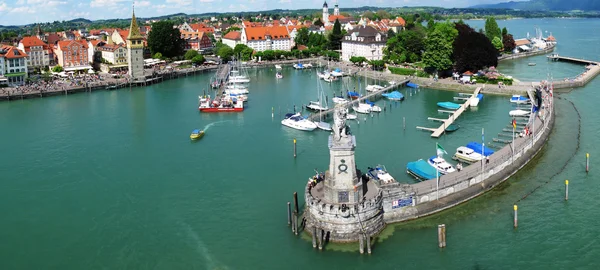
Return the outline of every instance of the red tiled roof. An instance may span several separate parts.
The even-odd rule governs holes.
[[[93,29],[95,30],[91,30],[89,31],[90,35],[100,35],[101,31],[100,29]]]
[[[22,43],[24,48],[26,52],[30,51],[30,47],[33,46],[43,46],[44,49],[47,49],[48,47],[49,46],[37,37],[35,36],[31,36],[29,37],[25,37],[19,42]]]
[[[331,22],[335,22],[336,18],[337,19],[341,22],[341,21],[346,19],[346,17],[342,15],[329,15],[329,21]]]
[[[49,45],[55,45],[56,43],[62,39],[59,35],[55,33],[52,33],[47,36],[47,41]]]
[[[13,46],[5,45],[1,45],[1,49],[6,52],[0,55],[2,55],[7,58],[10,59],[14,59],[27,57],[27,54],[17,48]]]
[[[398,23],[402,26],[404,27],[406,23],[404,19],[401,17],[397,17],[396,19],[397,23]]]
[[[232,31],[223,36],[223,39],[236,40],[240,40],[241,38],[241,33],[242,32]]]
[[[297,48],[300,52],[301,51],[308,49],[308,47],[304,45],[298,45]]]
[[[125,47],[121,45],[111,44],[113,45],[105,44],[101,46],[98,46],[97,48],[98,50],[107,51],[114,51],[119,48],[123,47]]]
[[[274,26],[272,27],[255,27],[245,28],[246,36],[248,41],[257,40],[265,40],[267,35],[270,35],[272,40],[278,39],[282,39],[289,38],[289,35],[285,26]]]
[[[472,72],[468,71],[467,71],[463,73],[463,75],[470,76],[474,75],[473,74]]]
[[[194,31],[199,32],[207,32],[212,33],[214,32],[214,28],[212,27],[208,27],[205,25],[201,23],[196,23],[198,24],[191,24],[190,26]]]
[[[515,45],[518,46],[527,45],[532,44],[530,43],[532,42],[527,39],[518,39],[516,40],[515,41]]]
[[[91,40],[90,42],[93,47],[99,46],[97,45],[100,43],[105,43],[104,41],[100,40]]]
[[[57,44],[60,50],[65,50],[62,48],[68,47],[81,45],[82,46],[86,49],[88,48],[88,45],[86,41],[82,40],[66,40],[64,41],[59,41],[58,44]]]
[[[127,40],[127,38],[129,34],[129,30],[119,30],[118,32],[121,37],[123,40]]]

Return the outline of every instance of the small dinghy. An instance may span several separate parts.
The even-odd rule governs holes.
[[[529,102],[529,99],[520,95],[513,95],[510,100],[511,103],[524,104]]]
[[[437,106],[447,109],[456,110],[456,109],[460,108],[461,105],[456,103],[450,102],[439,102],[438,101]]]
[[[510,116],[525,116],[530,114],[530,112],[528,111],[518,109],[516,110],[511,110],[509,113]]]
[[[331,131],[332,129],[331,124],[327,123],[328,122],[324,122],[320,121],[322,122],[315,122],[315,123],[317,126],[317,128],[327,131]]]
[[[460,127],[460,125],[456,124],[450,124],[450,125],[446,127],[445,131],[448,132],[453,132],[459,129]]]

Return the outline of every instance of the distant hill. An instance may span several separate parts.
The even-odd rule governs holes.
[[[532,0],[530,1],[513,1],[500,3],[496,4],[480,5],[475,6],[472,8],[495,8],[508,9],[531,10],[539,10],[562,11],[570,11],[574,10],[589,11],[600,11],[600,0]]]

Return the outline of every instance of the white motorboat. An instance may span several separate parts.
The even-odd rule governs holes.
[[[381,112],[382,110],[382,108],[376,105],[371,105],[371,111],[374,112]]]
[[[330,83],[337,80],[336,77],[330,76],[327,77],[322,79],[325,81]]]
[[[305,65],[304,65],[301,63],[296,63],[298,64],[294,64],[293,67],[296,69],[302,69],[306,68]]]
[[[347,114],[346,117],[346,119],[351,120],[355,120],[359,117],[357,115],[353,114]]]
[[[249,93],[250,92],[246,89],[225,89],[224,92],[225,94],[229,94],[229,95],[233,94],[234,95],[245,95]]]
[[[281,122],[282,125],[295,129],[305,131],[312,131],[317,128],[317,124],[305,118],[298,112],[299,113],[291,114],[286,114],[286,117]]]
[[[282,69],[282,66],[280,65],[275,65],[275,68],[278,69]]]
[[[372,179],[375,180],[381,181],[382,184],[386,184],[395,183],[396,181],[387,171],[387,170],[384,165],[379,165],[374,168],[368,168],[367,176]]]
[[[345,74],[341,71],[337,70],[333,71],[330,72],[331,76],[336,77],[341,77]]]
[[[341,97],[333,97],[332,100],[335,104],[345,104],[349,102],[348,100]]]
[[[458,147],[454,156],[457,159],[468,163],[472,163],[483,160],[484,157],[479,153],[476,152],[472,149],[463,146],[459,147]]]
[[[513,110],[509,111],[509,115],[512,116],[525,116],[530,114],[530,112],[528,111],[517,109],[518,110]]]
[[[372,108],[371,105],[364,103],[359,103],[354,106],[353,105],[353,110],[358,113],[367,114],[368,114],[372,112]]]
[[[250,81],[251,80],[247,77],[243,75],[241,75],[237,69],[232,69],[234,70],[231,70],[229,75],[228,82],[233,83],[249,83]]]
[[[369,92],[373,92],[381,90],[385,88],[385,87],[378,85],[367,85],[365,89],[365,90]]]
[[[436,156],[432,156],[434,157],[429,158],[427,162],[433,167],[438,170],[440,174],[446,174],[451,173],[455,171],[455,168],[441,157]]]
[[[326,122],[321,121],[319,122],[315,122],[315,123],[319,129],[321,129],[327,131],[331,131],[332,129],[331,124],[330,124]]]
[[[320,102],[321,101],[310,101],[306,108],[315,111],[321,111],[328,110],[328,107],[326,106],[322,106]]]
[[[276,78],[278,79],[282,79],[283,77],[283,75],[279,72],[276,73]]]
[[[324,79],[330,76],[330,73],[328,72],[317,72],[317,76],[322,79]]]
[[[308,63],[303,66],[306,68],[311,68],[314,66],[312,64]]]
[[[527,98],[520,95],[513,95],[510,100],[511,103],[521,104],[525,104],[530,102],[531,101]]]

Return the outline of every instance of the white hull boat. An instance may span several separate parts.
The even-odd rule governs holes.
[[[290,114],[286,115],[286,118],[281,121],[281,124],[288,127],[299,130],[306,131],[312,131],[317,128],[317,125],[313,122],[309,120],[304,118],[300,113],[295,113],[297,114]]]
[[[278,69],[282,69],[282,66],[280,65],[275,65],[275,68]]]
[[[468,163],[472,163],[477,162],[483,160],[483,156],[479,153],[476,152],[472,149],[462,146],[458,147],[454,156],[457,159]]]
[[[366,91],[370,92],[374,92],[384,89],[385,87],[378,85],[367,85],[365,89]]]
[[[230,77],[228,81],[232,83],[249,83],[250,81],[251,80],[243,76],[236,76],[234,77]]]
[[[381,112],[382,110],[382,108],[376,105],[372,105],[374,106],[371,106],[371,111],[374,112]]]
[[[381,181],[382,184],[386,184],[395,183],[396,181],[387,171],[387,169],[382,165],[378,165],[377,167],[373,168],[368,168],[367,176],[372,179],[375,180]]]
[[[324,79],[330,76],[331,75],[327,72],[317,72],[317,76],[322,79]]]
[[[351,114],[347,114],[346,117],[346,119],[351,120],[355,120],[359,117],[357,115]]]
[[[305,107],[308,109],[315,111],[321,111],[328,110],[328,108],[326,105],[325,107],[321,106],[320,102],[310,101],[310,103]]]
[[[511,110],[509,113],[510,116],[525,116],[530,114],[530,112],[528,111],[518,109],[516,110]]]
[[[343,72],[333,71],[329,74],[331,74],[331,76],[337,77],[341,77],[343,76]]]
[[[442,158],[440,157],[434,156],[430,158],[429,158],[427,162],[433,167],[437,170],[438,170],[440,174],[446,174],[451,173],[455,171],[455,169],[452,165],[447,162]]]
[[[528,98],[518,95],[513,95],[510,100],[511,103],[522,104],[526,104],[530,102]]]
[[[319,129],[321,129],[327,131],[331,131],[332,129],[331,124],[324,122],[320,121],[322,122],[315,122],[315,123]]]
[[[332,76],[328,76],[328,77],[322,79],[325,81],[330,83],[336,80],[336,78]]]
[[[349,102],[349,101],[343,98],[339,97],[333,97],[332,100],[335,104],[345,104]]]
[[[360,103],[356,105],[358,106],[353,106],[353,110],[358,113],[367,114],[371,113],[372,112],[372,108],[371,105],[364,103]]]

